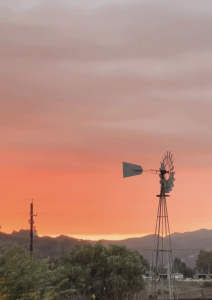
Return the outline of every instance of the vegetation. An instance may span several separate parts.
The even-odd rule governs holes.
[[[38,299],[49,300],[54,299],[59,293],[61,287],[67,280],[64,275],[64,271],[62,266],[54,270],[50,270],[48,260],[37,260],[32,259],[28,253],[22,248],[18,246],[15,246],[9,249],[1,251],[0,264],[0,295],[3,296],[3,299],[10,300],[15,300],[19,299],[24,300],[33,300]]]
[[[174,262],[174,266],[176,274],[177,273],[179,273],[183,274],[184,278],[192,278],[195,273],[194,269],[191,268],[186,266],[185,262],[184,262],[179,258],[175,257]]]
[[[146,270],[148,264],[146,260],[136,252],[127,249],[125,246],[111,245],[107,248],[100,243],[93,245],[77,245],[69,251],[64,252],[58,260],[52,265],[48,259],[31,258],[28,252],[18,246],[14,246],[8,249],[1,247],[0,266],[0,299],[9,300],[41,300],[84,299],[91,299],[91,295],[95,294],[98,299],[115,299],[120,300],[124,299],[128,300],[143,290],[144,286],[142,275]]]
[[[204,281],[202,287],[205,288],[211,288],[212,286],[211,282],[209,281]]]
[[[70,251],[63,254],[58,263],[59,266],[66,266],[66,275],[69,280],[64,287],[68,289],[77,290],[80,295],[88,296],[94,293],[100,299],[131,299],[134,294],[138,294],[143,290],[144,286],[142,275],[147,269],[143,266],[147,264],[146,260],[136,252],[129,250],[124,246],[115,245],[111,245],[107,248],[100,243],[93,246],[89,245],[77,245]]]
[[[207,273],[208,274],[212,273],[212,251],[205,251],[201,250],[198,255],[196,262],[196,266],[199,272],[203,273]]]
[[[48,236],[41,237],[35,236],[34,239],[34,248],[39,252],[35,254],[40,256],[38,257],[42,258],[46,258],[50,256],[52,261],[53,261],[59,257],[59,252],[65,250],[70,249],[77,244],[88,244],[88,242],[79,240],[65,236],[60,236],[56,238],[46,237]],[[21,230],[18,232],[13,231],[13,233],[12,234],[8,234],[0,232],[0,242],[2,243],[6,243],[11,247],[17,245],[17,244],[25,248],[26,250],[29,249],[29,237],[30,233],[29,230]]]

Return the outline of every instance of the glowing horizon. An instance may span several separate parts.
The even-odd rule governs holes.
[[[63,234],[66,236],[77,239],[82,240],[89,240],[93,241],[106,240],[113,240],[115,241],[122,240],[130,238],[136,238],[143,237],[148,235],[150,234],[139,234],[141,235],[130,234],[124,235],[126,234],[111,234],[95,235],[81,235]],[[48,235],[51,237],[55,238],[59,236],[60,235]],[[41,236],[47,236],[45,235],[38,235]]]

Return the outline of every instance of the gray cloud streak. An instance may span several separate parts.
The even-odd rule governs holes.
[[[165,148],[171,148],[179,155],[184,153],[186,160],[190,152],[195,153],[200,166],[207,166],[206,162],[201,160],[203,154],[208,157],[208,166],[211,166],[210,155],[212,148],[211,130],[212,92],[211,84],[212,70],[212,55],[211,22],[212,5],[210,1],[205,1],[204,6],[197,1],[161,1],[159,6],[158,1],[115,1],[115,3],[103,1],[92,1],[88,9],[83,1],[28,1],[19,5],[15,2],[1,1],[1,21],[0,77],[2,96],[0,101],[1,149],[14,150],[18,153],[36,153],[43,157],[38,165],[49,168],[52,163],[51,153],[57,164],[65,168],[63,155],[67,161],[68,153],[73,154],[74,160],[93,159],[88,164],[93,162],[104,163],[106,158],[115,164],[119,162],[122,156],[142,153],[149,160],[149,153],[161,151]],[[197,166],[192,157],[186,164]],[[33,165],[33,154],[28,163]]]

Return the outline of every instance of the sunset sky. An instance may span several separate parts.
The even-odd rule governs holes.
[[[168,150],[172,151],[175,159],[176,182],[168,202],[171,231],[185,232],[203,228],[212,229],[212,39],[211,35],[212,21],[212,0],[184,0],[20,0],[0,0],[0,200],[0,223],[3,232],[9,233],[13,230],[28,229],[30,199],[34,198],[34,206],[38,216],[35,223],[39,235],[57,236],[61,234],[90,239],[135,237],[154,232],[158,200],[156,196],[160,189],[158,176],[150,174],[122,179],[122,161],[141,164],[144,169],[158,169],[163,153]]]

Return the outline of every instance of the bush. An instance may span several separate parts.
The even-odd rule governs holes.
[[[159,289],[158,288],[157,293],[159,296],[163,294],[162,293],[161,289]],[[169,293],[169,291],[165,290],[163,291],[164,295],[168,295]]]
[[[145,273],[146,269],[143,264],[144,259],[136,252],[128,249],[125,246],[113,244],[106,248],[105,246],[100,243],[93,245],[77,245],[70,250],[62,254],[58,263],[61,266],[65,268],[65,274],[69,280],[64,288],[69,289],[76,290],[79,295],[85,295],[89,298],[93,293],[102,299],[108,298],[113,299],[125,299],[133,294],[140,293],[144,288],[144,283],[142,275]]]
[[[203,284],[203,288],[207,288],[212,287],[212,283],[208,281],[205,281]]]
[[[18,246],[14,246],[14,247],[7,249],[0,247],[0,291],[1,299],[12,300],[22,299],[23,300],[37,300],[35,299],[44,300],[52,300],[58,298],[58,292],[60,291],[60,287],[67,282],[68,279],[63,275],[63,269],[62,267],[55,270],[49,270],[49,260],[38,260],[30,257],[29,253],[22,248]]]

